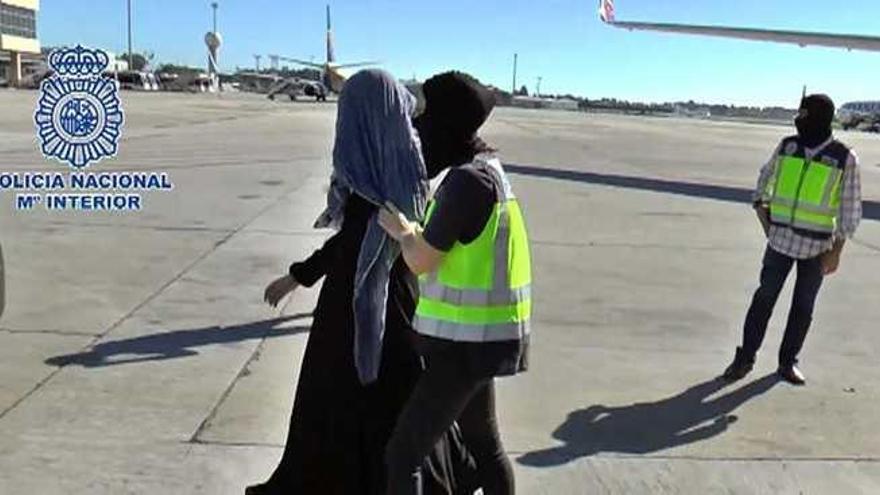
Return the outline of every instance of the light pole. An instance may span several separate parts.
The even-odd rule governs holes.
[[[132,36],[132,15],[131,0],[127,0],[127,27],[128,49],[128,70],[133,70],[133,59]]]
[[[513,73],[513,80],[512,95],[516,95],[517,90],[516,85],[517,74],[517,70],[518,54],[516,53],[514,54]]]
[[[212,2],[210,5],[213,12],[213,30],[209,32],[205,35],[205,40],[208,50],[208,71],[212,81],[212,91],[220,91],[218,59],[220,46],[222,45],[222,38],[217,30],[217,16],[218,2]]]
[[[213,2],[212,1],[211,6],[213,10],[213,30],[212,32],[216,33],[217,31],[217,10],[219,5],[218,2]]]

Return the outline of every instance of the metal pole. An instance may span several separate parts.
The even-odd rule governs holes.
[[[219,46],[209,47],[209,71],[212,78],[212,84],[215,91],[219,91],[219,83],[218,64],[217,60],[218,58]],[[213,16],[213,32],[216,38],[217,32],[217,18],[218,2],[215,1],[210,4]]]
[[[127,0],[128,37],[128,70],[134,70],[133,64],[132,32],[132,17],[131,0]]]
[[[213,10],[213,32],[216,33],[217,31],[217,15],[218,3],[214,1],[211,5]]]
[[[515,95],[517,90],[516,86],[517,72],[518,54],[516,53],[514,54],[513,75],[513,79],[512,94]]]

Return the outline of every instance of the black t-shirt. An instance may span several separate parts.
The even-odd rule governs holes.
[[[436,206],[423,234],[424,239],[433,247],[444,252],[450,251],[457,241],[465,245],[472,242],[482,233],[501,195],[500,187],[493,172],[486,166],[467,165],[450,170],[435,195]],[[454,342],[420,335],[420,351],[427,357],[429,364],[433,356],[446,353],[450,348],[455,348],[455,353],[472,375],[484,377],[510,375],[528,369],[529,336],[516,340],[478,343],[466,342]]]
[[[458,168],[451,169],[440,186],[435,197],[436,206],[423,234],[425,240],[434,248],[447,253],[458,242],[467,244],[475,240],[483,230],[491,215],[498,198],[498,186],[492,172],[488,168],[466,165]]]

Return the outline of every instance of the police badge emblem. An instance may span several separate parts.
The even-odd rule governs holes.
[[[109,64],[109,57],[105,52],[78,46],[71,48],[64,48],[52,52],[48,59],[53,74],[41,83],[40,94],[34,118],[42,153],[48,158],[54,158],[77,169],[85,167],[106,157],[116,156],[124,119],[124,115],[118,93],[118,83],[113,79],[103,76],[103,72]]]

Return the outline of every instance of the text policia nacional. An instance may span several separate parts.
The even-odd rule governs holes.
[[[167,173],[147,172],[106,172],[102,173],[0,173],[0,193],[15,193],[15,205],[18,210],[33,210],[40,207],[49,210],[103,211],[137,211],[143,208],[142,192],[170,192],[174,187]]]

